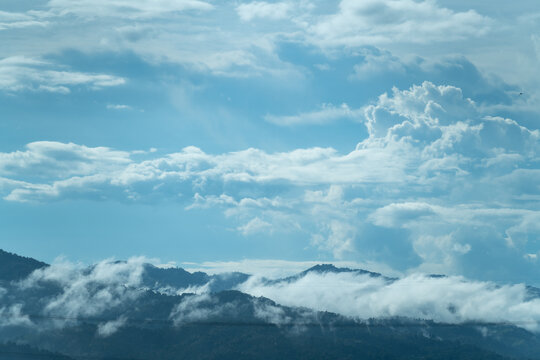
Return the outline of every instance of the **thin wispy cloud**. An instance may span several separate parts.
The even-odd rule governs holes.
[[[8,92],[18,92],[28,90],[32,91],[57,93],[64,94],[69,94],[74,87],[83,87],[92,90],[97,90],[108,87],[124,85],[126,81],[124,78],[106,74],[86,73],[74,71],[70,70],[40,59],[16,56],[2,59],[0,61],[0,90]]]
[[[309,112],[301,113],[297,115],[287,115],[283,116],[269,115],[264,116],[266,121],[282,126],[311,125],[322,125],[342,119],[360,119],[362,111],[358,110],[350,109],[347,104],[343,103],[342,105],[336,106],[329,104],[323,104],[320,110]]]
[[[129,1],[122,0],[102,1],[76,0],[78,1],[54,0],[50,0],[47,5],[51,11],[61,15],[74,14],[86,18],[102,17],[137,18],[146,18],[166,15],[167,13],[191,10],[201,10],[205,11],[213,9],[213,5],[207,2],[196,0],[161,0],[153,1],[149,0]]]

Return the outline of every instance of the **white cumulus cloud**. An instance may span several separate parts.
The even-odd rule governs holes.
[[[454,41],[484,34],[490,27],[491,20],[473,10],[462,12],[456,12],[447,8],[441,7],[434,1],[392,0],[367,0],[363,1],[347,0],[341,0],[338,13],[325,16],[322,20],[310,25],[308,31],[311,41],[324,47],[343,46],[379,45],[397,42],[420,43],[428,43],[436,41]]]
[[[153,152],[121,151],[116,149],[50,142],[31,143],[23,150],[0,153],[0,187],[4,200],[45,202],[82,198],[128,201],[156,201],[176,199],[188,211],[196,208],[205,211],[220,209],[236,230],[245,235],[274,236],[293,234],[323,253],[331,253],[338,259],[361,255],[367,248],[382,256],[386,253],[380,236],[393,230],[392,239],[406,244],[416,260],[409,255],[409,266],[417,268],[423,262],[427,271],[455,272],[461,264],[459,258],[479,256],[489,237],[492,246],[502,254],[510,247],[522,253],[510,261],[525,262],[523,255],[538,252],[538,209],[533,205],[540,191],[536,178],[539,170],[540,131],[528,128],[514,120],[486,113],[456,87],[425,82],[402,90],[396,88],[363,107],[358,113],[370,134],[348,153],[342,154],[331,148],[312,148],[273,153],[254,148],[222,154],[209,154],[193,146],[168,154]]]
[[[261,1],[254,1],[256,2],[244,3],[239,5],[236,9],[239,16],[243,21],[250,21],[256,18],[284,19],[288,14],[292,7],[291,4],[284,2],[272,3]]]

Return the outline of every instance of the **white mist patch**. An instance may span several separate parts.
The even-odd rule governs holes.
[[[255,317],[260,319],[266,322],[278,325],[287,324],[291,323],[293,319],[286,315],[285,311],[280,307],[268,304],[261,304],[255,303],[255,314],[254,312]]]
[[[8,307],[0,307],[0,327],[11,326],[32,326],[33,324],[28,315],[24,315],[21,310],[22,310],[22,304],[15,304]]]
[[[287,314],[284,308],[266,302],[256,298],[253,302],[254,310],[254,317],[266,323],[273,324],[279,327],[285,326],[290,331],[293,333],[300,333],[306,330],[307,325],[320,322],[316,312],[309,309],[295,309],[294,314]]]
[[[173,308],[169,317],[173,322],[175,326],[180,326],[186,323],[204,321],[214,316],[220,315],[225,311],[225,307],[231,307],[231,304],[219,305],[216,300],[208,293],[197,295],[187,296]]]
[[[142,257],[136,257],[124,262],[115,262],[108,260],[102,261],[91,267],[87,268],[79,264],[75,264],[65,261],[58,261],[50,266],[34,271],[29,277],[18,284],[19,289],[24,290],[38,289],[49,286],[57,287],[61,290],[52,296],[42,299],[43,304],[42,315],[53,318],[58,325],[62,325],[66,323],[76,321],[77,318],[85,318],[98,316],[108,310],[124,304],[137,298],[142,292],[140,288],[142,276],[146,259]]]
[[[189,286],[185,288],[177,288],[170,286],[166,286],[155,289],[154,291],[161,294],[171,296],[177,296],[185,294],[190,294],[203,295],[209,292],[212,281],[209,282],[201,286]]]
[[[107,337],[117,332],[120,328],[124,326],[127,320],[127,318],[122,316],[121,317],[115,320],[114,320],[99,324],[97,330],[97,335],[101,337]]]
[[[521,284],[500,286],[490,282],[470,281],[460,277],[431,277],[419,274],[411,275],[395,281],[391,281],[382,277],[373,277],[351,273],[309,273],[304,276],[289,282],[285,281],[270,284],[260,277],[252,277],[237,288],[253,296],[264,296],[286,306],[306,307],[320,311],[328,311],[360,319],[402,317],[431,320],[444,323],[482,322],[495,323],[509,323],[533,331],[540,331],[540,299],[528,299],[525,286]]]

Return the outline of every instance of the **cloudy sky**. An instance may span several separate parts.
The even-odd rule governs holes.
[[[0,248],[49,261],[60,255],[90,263],[108,257],[124,258],[141,255],[207,268],[290,266],[326,261],[353,264],[388,273],[441,273],[465,276],[472,279],[540,284],[540,120],[540,12],[535,1],[506,2],[447,0],[371,0],[255,2],[200,0],[2,0],[0,8]]]

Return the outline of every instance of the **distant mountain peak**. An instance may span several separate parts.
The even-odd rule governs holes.
[[[339,268],[335,266],[332,264],[318,264],[304,271],[305,272],[345,272],[352,271],[351,269],[345,268]]]
[[[347,272],[350,273],[363,274],[367,274],[371,276],[375,276],[377,277],[382,276],[381,274],[361,269],[356,269],[336,267],[335,265],[331,264],[318,264],[302,272],[301,274],[306,274],[311,272],[322,273],[343,273]]]
[[[295,275],[279,279],[271,280],[266,280],[266,284],[275,284],[285,282],[289,282],[298,280],[310,274],[321,274],[334,273],[332,274],[351,273],[357,275],[367,275],[371,277],[379,277],[388,281],[395,280],[394,278],[385,277],[379,273],[372,272],[365,270],[361,269],[341,268],[329,263],[322,263],[314,266]]]
[[[46,263],[30,258],[17,255],[0,249],[0,280],[9,281],[19,280],[26,277],[35,270],[41,268],[48,266]]]

